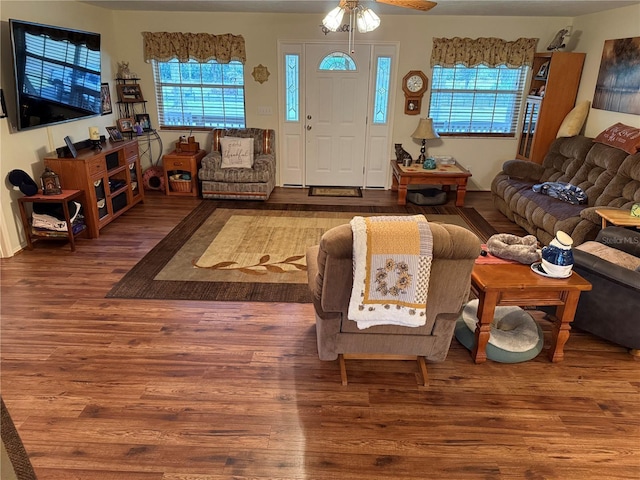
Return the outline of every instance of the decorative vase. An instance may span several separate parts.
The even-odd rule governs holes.
[[[423,169],[431,170],[436,169],[436,162],[434,158],[432,157],[428,157],[424,160],[423,165]]]
[[[566,233],[562,231],[558,231],[555,237],[548,246],[543,247],[541,251],[542,263],[542,267],[546,273],[552,276],[561,278],[570,276],[573,267],[574,261],[571,247],[573,243],[573,239]]]

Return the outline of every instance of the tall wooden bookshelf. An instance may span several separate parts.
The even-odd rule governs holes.
[[[541,163],[549,149],[550,145],[556,137],[559,128],[566,115],[574,107],[585,57],[585,53],[569,52],[547,52],[535,54],[532,70],[532,79],[529,89],[530,93],[526,99],[522,125],[516,158]]]

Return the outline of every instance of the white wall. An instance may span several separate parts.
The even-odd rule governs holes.
[[[248,126],[278,129],[277,107],[278,97],[277,40],[300,40],[347,39],[345,34],[334,33],[324,36],[319,27],[321,19],[318,15],[285,14],[188,13],[112,11],[71,1],[20,1],[2,0],[1,18],[4,23],[11,18],[82,29],[101,33],[103,42],[103,81],[110,81],[112,97],[115,97],[114,79],[117,61],[130,61],[130,69],[141,77],[141,85],[152,120],[157,124],[157,110],[154,97],[151,65],[143,63],[141,31],[173,31],[241,34],[245,37],[247,52],[245,87]],[[574,24],[576,50],[588,53],[584,79],[578,98],[590,99],[593,94],[604,39],[640,35],[640,5],[599,14],[576,18],[473,17],[422,15],[399,15],[383,16],[381,27],[366,36],[368,40],[379,42],[400,42],[399,79],[409,70],[423,70],[430,79],[430,59],[432,38],[461,36],[476,37],[497,36],[509,40],[525,37],[539,37],[538,50],[544,51],[556,32],[567,25]],[[0,120],[0,172],[7,188],[6,174],[12,169],[19,167],[38,179],[43,169],[42,158],[45,153],[63,145],[64,136],[69,135],[76,141],[88,138],[88,126],[96,125],[102,127],[115,124],[115,115],[108,115],[57,126],[10,134],[7,120]],[[515,157],[517,139],[497,139],[445,138],[428,144],[428,153],[453,155],[474,173],[468,189],[487,190],[493,177],[504,161]],[[416,157],[421,145],[409,137],[418,122],[418,116],[408,116],[403,113],[404,97],[398,84],[395,101],[393,143],[400,143]],[[20,193],[0,188],[0,199],[12,253],[24,246],[24,237],[15,200]],[[639,117],[591,110],[586,134],[592,134],[617,121],[633,124]],[[271,74],[268,81],[262,84],[254,81],[251,73],[258,64],[266,65]],[[170,151],[180,132],[161,132],[165,152]],[[272,107],[273,115],[257,115],[260,106]],[[427,115],[430,89],[424,98],[421,116]],[[197,140],[208,148],[207,135],[196,134]],[[363,35],[356,33],[356,43]],[[3,52],[9,46],[2,45]]]
[[[0,231],[2,237],[3,256],[10,256],[24,246],[26,242],[16,199],[22,196],[21,192],[14,190],[7,178],[8,173],[14,169],[25,170],[37,183],[44,169],[42,158],[48,153],[64,145],[64,137],[68,135],[75,142],[88,139],[88,126],[99,126],[104,134],[104,127],[115,124],[114,115],[105,115],[63,124],[20,132],[13,132],[9,119],[0,119],[0,175],[5,188],[0,188],[0,200],[2,229]],[[8,27],[8,19],[16,19],[100,33],[102,42],[102,63],[103,81],[110,83],[112,95],[114,91],[112,78],[114,77],[113,62],[109,54],[115,50],[114,43],[115,36],[111,12],[72,1],[12,1],[2,0],[0,11],[3,33]],[[4,35],[0,47],[2,51],[2,64],[0,70],[0,81],[6,97],[12,96],[13,92],[7,90],[8,79],[12,74],[10,59],[10,46]]]
[[[635,37],[640,36],[640,5],[612,10],[598,14],[587,15],[574,19],[574,31],[578,39],[576,49],[587,53],[577,100],[593,100],[601,60],[602,52],[605,40]],[[640,115],[636,115],[613,112],[591,108],[585,127],[585,135],[595,137],[602,131],[613,124],[620,122],[640,128]]]

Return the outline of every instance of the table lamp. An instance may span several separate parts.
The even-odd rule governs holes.
[[[416,161],[416,163],[421,164],[425,161],[425,150],[426,140],[440,138],[438,134],[433,127],[433,120],[430,118],[421,118],[418,125],[416,129],[411,136],[415,139],[422,139],[422,143],[419,157]]]

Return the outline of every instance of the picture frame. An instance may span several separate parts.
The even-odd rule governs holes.
[[[109,127],[106,127],[106,131],[108,132],[110,139],[111,142],[119,142],[124,141],[124,137],[118,128],[119,127],[113,126]]]
[[[135,123],[137,123],[141,127],[143,131],[147,132],[152,130],[150,119],[150,117],[148,113],[141,113],[135,115]]]
[[[141,85],[135,84],[118,84],[117,87],[118,100],[122,103],[131,103],[144,102],[144,100],[140,86]]]
[[[543,63],[537,73],[535,78],[546,79],[548,75],[549,65],[549,61],[548,61],[544,63]]]
[[[133,122],[134,124],[133,118],[128,117],[126,118],[121,118],[117,120],[118,129],[119,131],[125,133],[134,131],[133,130]]]
[[[101,103],[102,115],[110,114],[113,112],[110,91],[108,83],[101,83]]]
[[[69,136],[65,136],[64,139],[66,145],[69,150],[70,153],[73,158],[77,158],[77,152],[72,140],[71,140]]]

